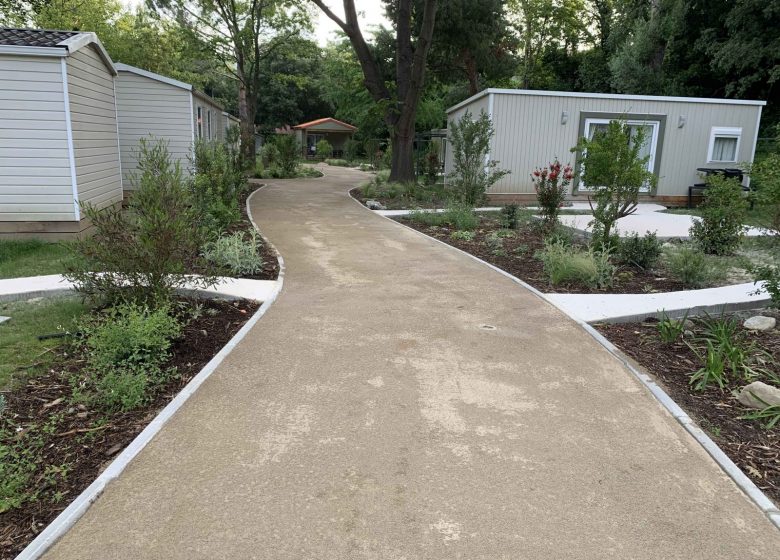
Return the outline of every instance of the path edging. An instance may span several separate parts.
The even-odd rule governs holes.
[[[15,560],[34,560],[39,558],[81,518],[88,509],[100,496],[109,484],[119,476],[136,456],[145,448],[175,414],[209,377],[254,326],[274,302],[283,288],[285,267],[283,258],[276,248],[260,231],[251,214],[249,204],[252,197],[267,185],[262,185],[248,197],[246,203],[249,220],[265,242],[276,254],[279,264],[279,271],[276,287],[269,297],[241,328],[200,371],[182,389],[154,418],[85,490],[84,490],[17,556]]]
[[[546,295],[517,277],[469,253],[386,216],[380,215],[366,207],[348,192],[348,196],[362,208],[371,213],[456,251],[490,268],[523,287],[574,321],[629,370],[632,374],[675,419],[705,450],[718,465],[767,517],[776,528],[780,529],[780,510],[774,504],[742,471],[718,446],[648,374],[638,370],[623,353],[588,323],[568,313],[554,302],[548,299]]]

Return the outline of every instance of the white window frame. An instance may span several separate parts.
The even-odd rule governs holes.
[[[212,140],[212,120],[211,118],[212,112],[209,108],[209,110],[207,110],[207,136],[208,140]]]
[[[707,163],[736,163],[738,162],[741,143],[742,131],[742,127],[712,127],[711,130],[708,148],[707,159]],[[733,160],[717,160],[713,159],[714,146],[716,138],[736,138],[736,146]]]
[[[633,119],[626,120],[622,119],[596,118],[586,118],[584,128],[584,137],[590,139],[590,127],[594,124],[608,124],[616,119],[630,125],[640,125],[652,127],[652,132],[650,140],[650,159],[648,160],[647,167],[650,172],[654,172],[657,155],[658,140],[661,126],[661,120]],[[583,191],[593,191],[593,188],[588,188],[580,176],[578,190]],[[648,184],[640,188],[640,192],[646,193],[650,191],[650,185]]]
[[[203,131],[202,112],[203,114],[202,108],[199,104],[197,107],[197,117],[196,119],[198,135],[198,139],[203,139]]]

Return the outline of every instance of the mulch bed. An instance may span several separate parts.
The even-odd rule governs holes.
[[[543,292],[558,293],[646,293],[685,290],[683,283],[667,277],[662,271],[623,267],[617,270],[612,288],[599,290],[575,283],[551,286],[542,262],[533,255],[544,248],[544,236],[534,225],[522,225],[515,231],[516,237],[504,238],[503,248],[505,254],[495,254],[486,242],[486,238],[492,233],[502,228],[497,218],[483,215],[472,241],[451,238],[452,228],[444,227],[428,226],[401,216],[397,220],[428,235],[476,256],[521,279]],[[519,248],[523,249],[520,253],[516,252]]]
[[[437,208],[443,208],[446,204],[446,199],[421,200],[411,199],[401,196],[394,198],[379,195],[372,197],[365,197],[361,187],[356,187],[350,190],[350,195],[365,205],[367,200],[374,200],[380,203],[388,209],[392,210],[414,208],[432,209]]]
[[[185,326],[182,337],[171,347],[172,356],[168,365],[177,367],[178,375],[159,389],[150,403],[142,408],[125,413],[109,414],[71,403],[72,392],[68,377],[80,368],[83,361],[79,355],[68,355],[68,345],[63,345],[48,373],[34,378],[6,394],[7,404],[0,423],[12,430],[33,425],[50,425],[52,433],[44,434],[43,456],[32,479],[40,492],[39,498],[0,515],[0,559],[11,559],[17,554],[96,478],[99,474],[146,426],[235,334],[260,305],[249,301],[228,302],[209,300],[197,300],[204,312]],[[46,467],[68,465],[67,476],[45,476]]]
[[[768,431],[760,421],[738,418],[751,411],[742,406],[730,392],[748,383],[736,380],[723,391],[713,385],[700,392],[693,391],[689,383],[689,375],[701,367],[700,361],[683,340],[668,344],[661,341],[657,334],[657,320],[648,320],[641,323],[615,324],[600,324],[595,326],[603,335],[652,375],[665,390],[686,412],[720,447],[741,470],[776,504],[780,504],[780,425]],[[759,346],[771,354],[776,362],[771,366],[776,372],[780,361],[780,331],[754,332],[742,329],[747,340],[755,340]],[[693,335],[699,335],[698,326],[692,326]]]

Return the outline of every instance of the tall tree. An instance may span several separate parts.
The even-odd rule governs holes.
[[[278,48],[310,26],[309,14],[297,0],[149,0],[158,7],[166,11],[171,18],[188,22],[190,28],[199,33],[203,40],[208,42],[237,80],[237,103],[240,122],[241,156],[244,165],[251,165],[255,156],[255,127],[257,107],[261,89],[262,63]]]
[[[437,0],[425,0],[422,9],[422,14],[416,13],[413,0],[397,0],[393,5],[394,26],[396,35],[395,78],[394,89],[389,88],[383,77],[382,68],[365,39],[360,28],[354,0],[343,0],[345,18],[341,18],[328,7],[323,0],[312,0],[325,14],[339,26],[349,39],[354,49],[364,75],[364,83],[375,102],[383,106],[385,122],[390,132],[392,151],[390,180],[404,182],[415,181],[413,144],[417,111],[422,96],[428,52],[430,48],[436,20]],[[412,36],[413,16],[422,17],[417,36]]]

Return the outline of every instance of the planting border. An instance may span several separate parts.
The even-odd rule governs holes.
[[[539,290],[505,271],[469,253],[399,222],[389,217],[379,215],[380,219],[385,219],[447,247],[483,264],[523,287],[573,320],[597,341],[603,347],[628,369],[631,373],[704,449],[717,464],[756,505],[776,528],[780,529],[780,510],[741,470],[720,448],[648,374],[641,371],[615,346],[586,322],[570,314]],[[347,192],[348,196],[363,209],[375,215],[377,213],[369,209]]]
[[[87,488],[83,491],[17,556],[15,560],[34,560],[40,557],[79,520],[91,505],[98,499],[110,482],[117,478],[137,455],[141,452],[171,418],[211,375],[216,369],[266,312],[278,296],[282,289],[285,269],[284,261],[280,253],[261,232],[251,215],[250,204],[252,197],[267,185],[262,185],[249,196],[246,202],[249,219],[262,238],[276,254],[279,264],[279,271],[276,288],[271,295],[228,342],[175,397],[157,415]]]

